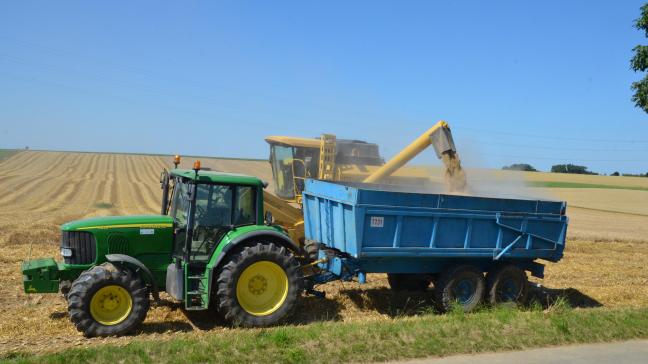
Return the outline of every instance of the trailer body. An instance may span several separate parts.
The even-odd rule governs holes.
[[[469,263],[486,272],[495,265],[502,262],[513,263],[539,277],[543,276],[543,266],[535,260],[559,261],[563,254],[568,221],[565,202],[481,197],[398,191],[398,188],[354,183],[336,183],[307,179],[303,202],[306,240],[320,243],[320,267],[329,273],[327,279],[348,279],[358,275],[363,282],[365,273],[416,273],[437,274],[450,264]]]

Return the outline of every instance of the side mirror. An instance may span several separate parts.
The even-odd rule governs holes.
[[[274,221],[274,219],[272,214],[270,211],[266,211],[264,217],[264,221],[266,225],[272,225]]]

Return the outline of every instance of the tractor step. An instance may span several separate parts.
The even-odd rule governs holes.
[[[186,311],[203,311],[207,309],[206,307],[200,306],[190,306],[185,308]]]
[[[193,267],[187,274],[185,281],[186,292],[185,297],[185,309],[193,311],[204,310],[209,307],[209,290],[207,286],[208,275],[208,271],[200,271],[197,267]]]

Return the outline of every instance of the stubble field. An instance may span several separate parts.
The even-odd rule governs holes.
[[[133,337],[85,340],[73,327],[67,318],[65,301],[57,295],[24,295],[19,264],[30,255],[34,257],[57,257],[59,240],[58,226],[65,221],[97,215],[149,214],[158,212],[160,195],[158,179],[161,169],[170,165],[171,158],[166,156],[22,151],[0,161],[0,323],[0,353],[53,351],[72,346],[90,346],[107,342],[126,343]],[[648,303],[648,243],[648,190],[648,178],[579,176],[538,173],[497,172],[499,179],[523,179],[534,183],[567,182],[582,185],[578,187],[538,187],[529,190],[545,197],[568,200],[570,221],[569,238],[565,259],[557,264],[549,264],[543,284],[549,292],[566,296],[572,305],[582,307],[641,307]],[[327,297],[324,301],[310,297],[304,299],[293,322],[299,324],[323,321],[353,321],[384,320],[430,311],[432,299],[430,294],[404,297],[390,293],[383,275],[369,278],[370,283],[362,286],[352,283],[333,283],[326,286]],[[143,327],[137,334],[138,338],[155,339],[181,335],[194,336],[216,331],[228,331],[208,312],[192,315],[181,310],[179,305],[166,299],[162,305],[151,309]],[[269,164],[263,161],[213,159],[201,158],[204,166],[220,170],[255,175],[267,181],[271,179]],[[591,188],[584,185],[614,185],[620,188]]]

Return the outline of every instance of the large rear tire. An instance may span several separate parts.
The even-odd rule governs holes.
[[[406,274],[388,273],[387,278],[391,289],[395,291],[425,291],[429,286],[431,282],[430,278],[423,274]]]
[[[489,304],[494,305],[502,303],[512,302],[518,304],[522,304],[525,302],[528,290],[528,278],[525,271],[515,265],[507,264],[496,267],[487,274],[487,299]]]
[[[88,337],[121,335],[129,332],[141,324],[145,318],[150,306],[148,290],[141,278],[127,269],[120,268],[110,263],[104,263],[83,272],[73,283],[67,296],[68,300],[68,313],[71,320],[78,330]]]
[[[273,243],[257,243],[256,245],[245,247],[239,252],[230,255],[226,259],[218,273],[216,294],[217,308],[220,315],[233,326],[256,327],[263,327],[277,324],[289,316],[296,304],[297,298],[302,290],[302,283],[299,274],[299,264],[293,254],[283,247],[278,246]]]
[[[435,283],[435,299],[437,307],[441,312],[446,312],[452,309],[454,305],[458,305],[466,312],[474,311],[482,301],[485,290],[485,281],[482,271],[475,267],[470,265],[459,265],[457,266],[452,266],[444,271]]]

